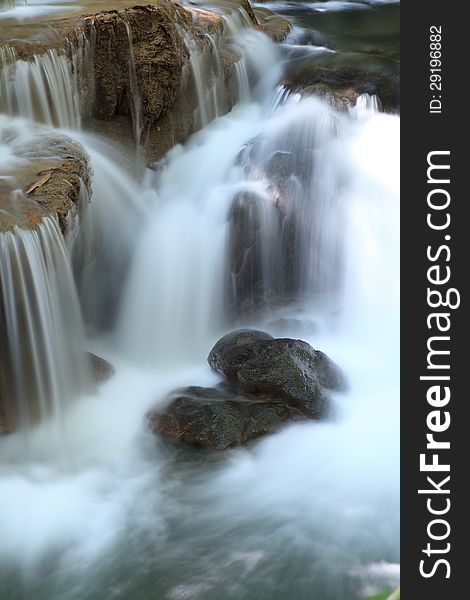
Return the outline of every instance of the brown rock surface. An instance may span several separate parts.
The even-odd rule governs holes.
[[[12,229],[16,226],[26,229],[34,229],[44,216],[57,215],[63,233],[67,230],[67,220],[69,215],[78,212],[78,203],[82,188],[89,194],[90,182],[90,169],[87,155],[82,146],[61,134],[49,133],[43,136],[33,136],[29,145],[20,147],[17,151],[21,164],[7,169],[5,174],[12,178],[0,182],[0,233]]]

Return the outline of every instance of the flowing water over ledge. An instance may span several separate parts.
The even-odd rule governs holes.
[[[398,195],[399,117],[378,112],[373,98],[362,96],[355,107],[341,113],[317,98],[302,98],[278,86],[290,47],[275,46],[260,33],[233,26],[238,45],[244,49],[238,80],[240,101],[231,113],[210,122],[184,146],[176,146],[158,167],[140,180],[125,171],[120,150],[89,132],[67,131],[87,148],[94,173],[91,204],[85,198],[83,227],[68,238],[69,258],[54,221],[46,221],[36,233],[0,234],[2,290],[10,310],[6,323],[15,323],[15,312],[31,303],[54,318],[33,318],[34,326],[48,322],[54,331],[30,329],[32,341],[53,347],[52,355],[39,352],[40,373],[55,365],[53,380],[83,380],[71,351],[90,346],[113,362],[117,375],[95,392],[85,392],[69,402],[59,391],[60,414],[32,428],[26,437],[20,432],[0,438],[0,595],[13,600],[143,599],[153,597],[171,600],[267,599],[332,600],[359,599],[367,592],[395,585],[398,574],[398,262]],[[167,392],[182,385],[212,385],[218,380],[204,361],[213,343],[242,319],[275,335],[299,337],[330,354],[347,373],[350,391],[334,396],[335,411],[325,422],[294,424],[254,445],[220,454],[172,446],[146,431],[146,410],[163,402]],[[245,249],[255,236],[256,269],[234,263],[234,207],[241,211]],[[34,272],[29,293],[22,285],[23,302],[19,302],[17,270]],[[107,331],[84,340],[77,293],[90,332]],[[200,93],[201,103],[213,110],[213,95]],[[44,257],[60,264],[49,272]],[[53,121],[48,124],[71,128],[77,124]],[[72,259],[78,288],[71,283]],[[113,318],[103,326],[102,317],[112,312]]]

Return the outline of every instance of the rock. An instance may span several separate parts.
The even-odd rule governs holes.
[[[208,359],[210,366],[224,377],[225,382],[214,388],[189,387],[176,390],[169,395],[167,409],[154,411],[149,414],[153,432],[170,440],[219,450],[242,445],[263,435],[274,433],[285,423],[294,420],[317,419],[325,415],[328,408],[328,396],[325,389],[344,390],[344,378],[338,367],[322,352],[314,350],[309,344],[300,340],[286,339],[276,339],[262,331],[245,329],[230,332],[218,341],[210,352]]]
[[[243,9],[244,9],[253,25],[255,26],[259,25],[258,20],[256,16],[253,8],[249,1],[250,0],[240,0],[240,4]]]
[[[339,390],[345,388],[344,378],[339,368],[322,352],[315,350],[304,341],[291,339],[276,339],[262,331],[245,329],[231,332],[224,336],[215,344],[208,357],[208,361],[213,370],[223,375],[225,381],[214,388],[189,387],[176,390],[169,395],[167,409],[154,411],[149,414],[153,432],[170,440],[219,450],[238,446],[264,435],[276,432],[285,423],[293,420],[318,419],[327,413],[329,399],[325,389]]]
[[[189,54],[184,37],[201,50],[210,52],[209,35],[220,42],[226,27],[224,15],[243,8],[247,14],[246,27],[255,27],[277,41],[283,40],[291,29],[289,22],[266,9],[254,10],[248,0],[224,0],[223,4],[214,10],[189,3],[184,6],[170,0],[160,0],[156,3],[138,6],[122,4],[119,9],[95,11],[97,7],[84,7],[83,12],[57,13],[49,16],[47,25],[29,23],[27,30],[11,19],[0,30],[0,47],[11,49],[18,59],[30,61],[52,49],[69,57],[78,86],[81,116],[87,128],[109,136],[133,150],[136,136],[141,136],[143,154],[150,164],[158,160],[177,143],[182,143],[202,125],[197,114],[198,103],[197,94],[189,69]],[[219,47],[221,64],[224,77],[224,92],[219,100],[219,115],[231,111],[236,99],[236,65],[240,57],[229,46]],[[137,106],[141,106],[139,122],[135,119]],[[128,160],[135,160],[133,153]],[[213,76],[207,72],[208,80]]]
[[[317,95],[325,99],[338,109],[343,110],[354,104],[358,96],[365,93],[378,96],[384,109],[392,113],[399,109],[400,95],[400,83],[398,69],[391,69],[366,70],[349,65],[324,65],[308,63],[297,70],[292,69],[286,77],[284,83],[291,91],[300,93],[302,95]]]
[[[287,421],[297,418],[302,418],[302,415],[283,403],[262,401],[238,394],[229,388],[220,387],[216,388],[189,387],[174,391],[170,396],[171,403],[163,413],[151,413],[149,417],[152,424],[153,432],[171,440],[219,450],[239,446],[264,435],[276,432]]]
[[[95,36],[94,57],[95,92],[95,105],[93,111],[100,119],[108,119],[116,114],[131,115],[132,94],[137,92],[140,96],[144,121],[153,122],[173,104],[181,86],[182,67],[188,59],[187,51],[180,29],[174,25],[177,20],[183,27],[191,22],[190,14],[182,8],[166,0],[160,0],[159,4],[152,6],[138,6],[127,8],[123,11],[113,11],[98,13],[91,19],[84,20],[84,30],[87,37]],[[136,82],[131,81],[133,75],[129,65],[133,59]],[[132,58],[130,52],[130,44],[132,39]],[[131,40],[127,31],[131,32]]]
[[[219,339],[210,352],[208,358],[208,362],[211,368],[225,377],[228,383],[234,383],[236,380],[236,372],[252,354],[252,347],[256,342],[274,340],[272,336],[262,331],[247,329],[240,329],[229,333]]]
[[[110,379],[115,373],[115,369],[109,362],[102,358],[92,353],[88,352],[87,351],[88,361],[90,368],[91,373],[95,382],[102,383]]]
[[[255,16],[259,24],[257,28],[261,30],[274,41],[279,43],[285,40],[292,30],[292,26],[290,22],[279,14],[274,13],[270,10],[264,7],[258,5],[254,9]]]
[[[339,111],[346,111],[355,105],[360,93],[352,87],[331,87],[322,83],[318,83],[298,90],[302,97],[316,96],[324,100],[334,108]]]
[[[71,217],[79,214],[81,195],[85,194],[89,196],[91,192],[91,169],[88,155],[82,146],[61,133],[53,132],[39,126],[28,132],[16,125],[12,125],[5,132],[5,143],[10,146],[12,156],[17,160],[4,170],[5,179],[0,181],[0,233],[13,230],[17,226],[23,229],[34,229],[46,216],[57,216],[62,232],[66,234],[71,222]]]
[[[276,339],[260,331],[242,330],[229,333],[216,343],[208,358],[209,365],[224,377],[226,382],[240,392],[271,400],[282,401],[312,418],[319,418],[326,413],[328,405],[328,397],[324,389],[339,390],[345,389],[345,380],[339,368],[323,353],[314,349],[305,341],[286,338]]]

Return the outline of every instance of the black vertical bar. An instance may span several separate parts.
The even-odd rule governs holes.
[[[465,419],[469,400],[464,380],[466,372],[470,372],[470,351],[466,342],[470,319],[466,303],[470,270],[470,230],[466,216],[470,198],[463,184],[467,175],[465,142],[469,129],[464,88],[468,85],[467,38],[461,4],[433,0],[424,2],[402,2],[401,57],[402,72],[401,85],[402,161],[401,184],[401,337],[402,341],[401,432],[401,522],[401,592],[403,600],[453,600],[470,596],[465,540],[469,528],[465,513],[470,503],[465,490],[470,477],[466,463],[469,457],[470,423]],[[451,396],[447,405],[431,406],[427,399],[428,388],[438,385],[449,388]],[[459,308],[429,307],[428,289],[440,291],[444,298],[450,289],[451,304],[455,305],[460,294]],[[451,368],[428,369],[428,343],[431,336],[447,336],[451,339],[431,341],[431,348],[451,351],[449,355],[436,355],[433,363]],[[425,462],[429,464],[437,453],[439,463],[450,465],[450,472],[420,470],[420,454],[426,454]],[[430,173],[430,179],[439,179],[440,183],[427,182],[428,153],[438,151],[451,153],[432,156],[432,162],[450,166],[450,170],[436,169]],[[435,441],[450,442],[450,449],[429,449],[426,435],[433,433]],[[447,193],[451,199],[448,208],[441,210],[429,208],[427,195],[433,190],[430,204],[446,204]],[[432,313],[446,314],[439,321],[442,328],[450,322],[449,332],[440,332]],[[449,428],[438,434],[428,427],[446,426],[446,411],[451,420]],[[420,380],[420,376],[437,376],[450,376],[450,381]],[[427,223],[428,215],[435,227],[447,222],[447,213],[451,220],[448,228],[434,229]],[[448,283],[430,283],[429,278],[443,280],[450,273]],[[433,294],[431,301],[438,305],[438,294]],[[441,515],[431,514],[430,510],[445,511]],[[419,494],[418,490],[430,490],[436,492]],[[429,273],[429,267],[440,266]],[[441,183],[449,177],[450,183]]]

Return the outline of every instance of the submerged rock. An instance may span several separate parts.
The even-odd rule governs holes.
[[[322,352],[315,350],[304,341],[291,339],[276,339],[262,331],[245,329],[231,332],[219,340],[210,352],[208,359],[210,366],[224,377],[224,383],[214,388],[190,387],[176,390],[169,395],[169,404],[165,410],[152,412],[149,416],[154,432],[173,441],[180,441],[207,448],[222,449],[238,446],[264,435],[276,432],[285,422],[302,419],[319,419],[327,413],[329,399],[327,390],[344,390],[345,381],[340,369]]]
[[[115,373],[115,369],[109,362],[102,358],[90,352],[87,353],[89,367],[94,381],[98,383],[102,383],[110,379]]]

